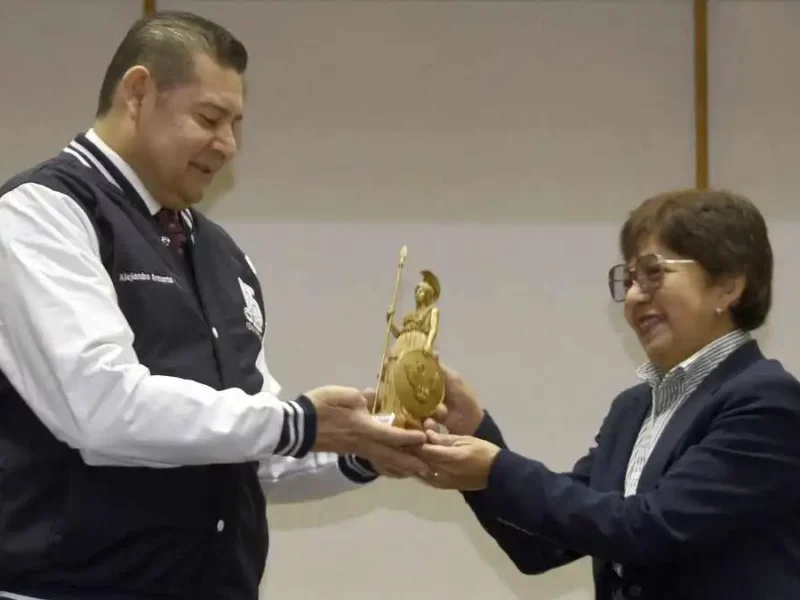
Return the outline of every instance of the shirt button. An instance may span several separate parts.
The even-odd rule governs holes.
[[[219,338],[219,335],[217,329],[214,327],[211,328],[212,333],[215,338]]]
[[[222,520],[220,519],[217,523],[217,530],[218,532],[222,532],[224,530],[225,524],[224,520]]]

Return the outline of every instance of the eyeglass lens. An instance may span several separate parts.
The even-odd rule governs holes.
[[[630,268],[623,264],[615,265],[609,272],[609,287],[612,298],[618,302],[624,301],[628,290],[635,280],[644,293],[652,293],[660,286],[664,276],[664,266],[657,255],[646,255],[638,258],[634,266]]]

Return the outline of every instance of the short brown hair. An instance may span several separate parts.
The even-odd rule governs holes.
[[[766,223],[761,213],[750,200],[743,196],[724,190],[685,189],[664,193],[647,199],[629,215],[620,232],[620,250],[626,263],[634,258],[642,244],[653,238],[680,256],[693,259],[707,272],[712,281],[731,276],[745,275],[745,288],[739,301],[731,310],[735,326],[745,330],[755,330],[764,323],[771,308],[773,268],[773,256]]]
[[[101,118],[110,110],[115,90],[125,73],[136,65],[147,66],[160,89],[189,82],[194,74],[194,58],[197,53],[205,53],[223,67],[230,68],[241,74],[245,72],[249,56],[244,45],[231,33],[220,25],[189,12],[177,11],[163,11],[137,20],[128,31],[113,56],[104,76],[100,91],[96,116]]]

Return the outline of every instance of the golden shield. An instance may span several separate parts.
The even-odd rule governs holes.
[[[395,392],[403,407],[412,416],[418,419],[423,419],[433,414],[437,406],[444,400],[445,390],[445,380],[436,357],[426,353],[420,349],[415,349],[403,353],[393,367],[392,376]]]

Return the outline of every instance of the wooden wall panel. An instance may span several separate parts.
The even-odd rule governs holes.
[[[695,185],[699,188],[707,188],[709,184],[708,101],[708,39],[707,0],[694,0],[694,72],[695,118]]]

